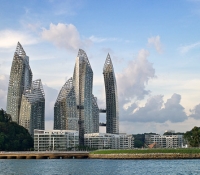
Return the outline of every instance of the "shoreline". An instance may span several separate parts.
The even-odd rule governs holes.
[[[152,153],[107,153],[109,154],[102,153],[98,153],[100,154],[86,152],[82,151],[84,152],[1,152],[0,155],[0,159],[119,159],[136,159],[140,160],[145,159],[200,159],[200,153]]]
[[[200,159],[200,154],[198,153],[166,153],[149,153],[145,154],[89,154],[88,158],[91,159]]]

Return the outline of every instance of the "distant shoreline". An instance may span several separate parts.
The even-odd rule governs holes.
[[[187,154],[189,153],[148,153],[144,154],[89,154],[89,159],[200,159],[200,154],[193,153]]]
[[[0,159],[200,159],[200,149],[198,148],[190,148],[182,149],[184,148],[180,148],[178,149],[142,149],[120,150],[97,150],[92,152],[84,151],[42,151],[44,152],[37,151],[7,152],[1,151],[0,154]]]

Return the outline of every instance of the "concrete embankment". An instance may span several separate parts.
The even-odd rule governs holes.
[[[94,159],[200,159],[200,154],[191,154],[175,153],[149,153],[147,154],[89,154],[89,157],[87,158]]]
[[[0,159],[67,159],[74,158],[81,159],[88,158],[89,152],[85,151],[72,151],[66,152],[68,151],[62,152],[50,151],[40,152],[34,151],[32,152],[0,152]]]

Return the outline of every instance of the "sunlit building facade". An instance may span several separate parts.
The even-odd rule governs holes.
[[[119,113],[118,102],[117,87],[115,75],[113,65],[109,54],[108,53],[104,66],[103,71],[105,87],[106,101],[106,133],[110,133],[115,134],[119,133]]]
[[[63,86],[59,93],[58,97],[54,106],[54,129],[65,130],[78,130],[78,120],[77,109],[75,92],[72,79],[71,77]]]
[[[19,119],[19,124],[27,129],[32,136],[34,135],[34,129],[45,129],[45,96],[41,80],[39,79],[34,81],[33,81],[30,89],[25,91],[23,95],[22,96],[20,112]]]
[[[76,98],[77,110],[77,114],[79,118],[79,141],[80,145],[84,145],[84,134],[87,133],[91,133],[93,130],[92,108],[92,98],[93,78],[93,72],[87,56],[85,52],[83,50],[79,49],[79,51],[76,60],[73,77],[73,83],[75,90]]]
[[[31,69],[29,65],[29,58],[26,54],[23,48],[19,42],[18,42],[16,50],[14,54],[14,56],[11,68],[10,75],[9,83],[8,87],[7,102],[7,113],[11,115],[13,121],[17,123],[19,123],[19,118],[21,102],[22,95],[24,92],[26,90],[30,88],[32,80],[32,73]]]
[[[85,146],[87,146],[91,148],[98,149],[133,149],[134,147],[134,137],[131,135],[123,134],[119,134],[101,133],[91,133],[89,134],[85,134]]]
[[[79,133],[78,131],[70,130],[41,130],[35,129],[34,132],[34,150],[37,151],[61,151],[74,150],[79,144],[79,136],[78,138]]]
[[[185,146],[185,144],[184,139],[182,134],[178,134],[172,133],[171,135],[167,135],[151,134],[145,134],[145,142],[146,146],[148,146],[152,144],[156,144],[156,147],[163,148],[181,148]]]

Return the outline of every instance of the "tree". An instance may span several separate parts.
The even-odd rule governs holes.
[[[194,147],[199,147],[200,145],[200,128],[195,126],[191,131],[187,131],[184,135],[184,137],[189,144],[189,146]]]
[[[133,135],[134,139],[134,147],[136,148],[140,148],[144,147],[145,138],[145,134],[135,134]]]
[[[12,122],[11,116],[8,114],[2,109],[0,111],[0,151],[22,151],[31,150],[29,149],[33,148],[33,139],[30,135],[28,131],[28,130],[14,122]]]
[[[8,114],[2,109],[0,111],[0,122],[7,122],[5,123],[10,122],[12,121],[12,120],[11,116]]]

